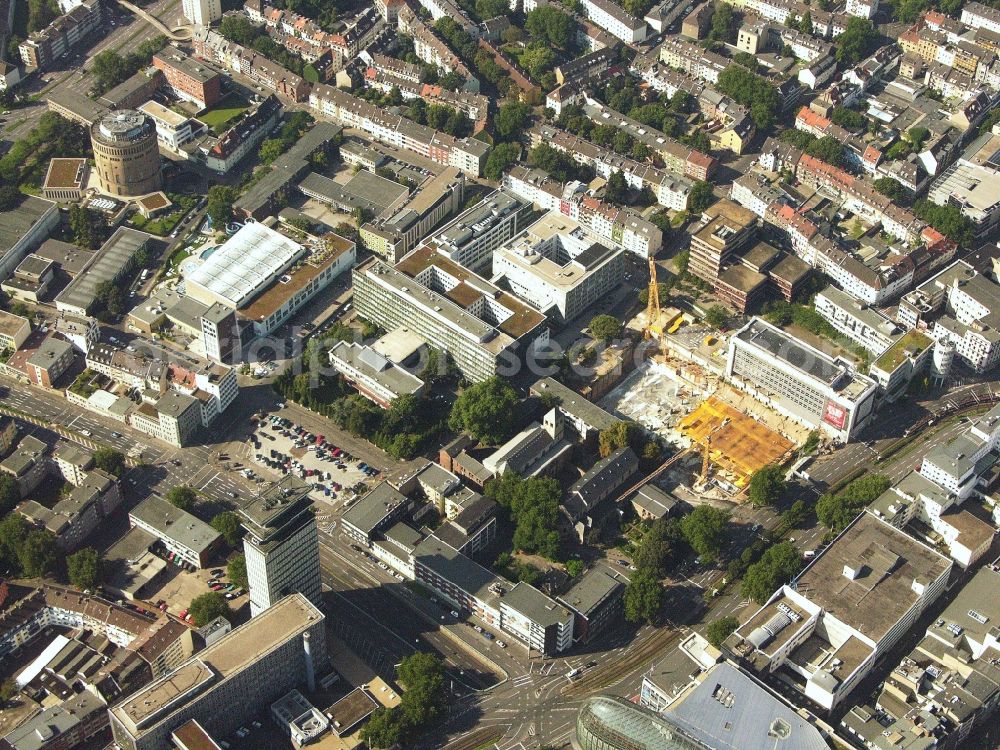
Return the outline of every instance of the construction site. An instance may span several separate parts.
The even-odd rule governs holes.
[[[652,262],[648,308],[627,325],[631,329],[642,332],[645,338],[659,343],[655,353],[599,402],[608,411],[634,421],[687,454],[670,463],[660,480],[690,501],[741,503],[745,497],[744,490],[754,472],[772,463],[785,464],[809,431],[771,411],[745,394],[728,386],[722,379],[728,342],[725,335],[703,324],[689,314],[672,307],[661,308]]]

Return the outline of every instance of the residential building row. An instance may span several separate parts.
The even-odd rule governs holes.
[[[619,155],[609,149],[605,149],[554,126],[542,124],[532,128],[529,133],[533,147],[543,143],[567,154],[579,163],[593,167],[597,174],[606,179],[616,172],[622,172],[629,187],[639,190],[648,187],[656,197],[659,204],[678,211],[687,210],[688,198],[694,182],[682,173],[670,172]],[[696,157],[689,165],[685,161],[685,169],[697,174],[704,174],[708,164]]]
[[[102,21],[102,5],[100,0],[85,0],[73,8],[56,18],[45,28],[30,34],[28,38],[19,44],[19,51],[22,62],[28,67],[39,70],[46,70],[76,47],[84,40],[100,28]]]
[[[558,212],[578,222],[589,232],[602,240],[645,258],[655,255],[662,246],[663,236],[660,229],[629,208],[621,208],[604,202],[588,194],[585,186],[578,182],[573,182],[563,185],[552,178],[544,171],[524,166],[514,166],[503,177],[503,187],[544,210]]]

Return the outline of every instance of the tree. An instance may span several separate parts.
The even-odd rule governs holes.
[[[574,557],[566,562],[565,566],[567,574],[572,578],[577,578],[584,572],[585,566],[582,560]]]
[[[660,581],[653,572],[647,569],[641,569],[634,572],[624,592],[624,611],[626,620],[633,623],[645,621],[651,625],[655,622],[662,605],[663,597],[663,589]]]
[[[8,678],[0,682],[0,709],[6,706],[18,692],[17,686],[13,679]]]
[[[522,478],[512,472],[507,472],[499,477],[491,480],[486,485],[485,492],[487,496],[509,511],[515,526],[512,542],[515,549],[538,554],[553,560],[559,557],[560,539],[558,531],[559,505],[563,494],[559,483],[551,477],[536,477]]]
[[[61,555],[58,548],[54,534],[46,529],[34,529],[25,536],[17,546],[16,553],[21,569],[26,577],[32,578],[45,576],[55,571]]]
[[[446,701],[443,665],[438,657],[426,652],[417,652],[403,659],[396,671],[397,679],[405,688],[399,707],[404,721],[409,727],[418,727],[436,718],[442,711]]]
[[[601,314],[592,318],[589,324],[590,336],[596,340],[607,342],[620,336],[623,328],[622,322],[613,316],[605,314]]]
[[[775,545],[766,550],[758,562],[749,566],[741,584],[741,596],[751,599],[759,604],[763,605],[775,591],[789,581],[802,569],[802,557],[793,544],[786,541]]]
[[[517,422],[516,408],[519,402],[517,394],[509,384],[498,376],[492,376],[486,380],[469,387],[462,392],[454,402],[448,424],[455,430],[464,430],[481,442],[494,445],[509,437]]]
[[[706,181],[700,180],[695,182],[690,192],[688,200],[688,209],[693,212],[700,213],[709,207],[715,200],[712,184]]]
[[[599,433],[599,449],[602,459],[608,456],[613,452],[621,448],[630,447],[636,452],[640,451],[643,440],[643,431],[637,423],[630,421],[619,421]]]
[[[832,136],[823,136],[823,137],[813,141],[805,149],[806,153],[831,165],[836,166],[842,166],[844,161],[844,146],[839,140]]]
[[[729,314],[725,307],[717,304],[712,306],[706,311],[705,322],[709,325],[720,330],[728,322]]]
[[[223,185],[217,185],[209,188],[207,196],[206,210],[216,227],[221,227],[231,219],[233,207],[236,197],[235,191],[231,187]]]
[[[626,204],[628,200],[628,187],[625,180],[624,174],[620,171],[614,171],[609,176],[605,189],[605,200],[610,203],[620,205]],[[628,134],[621,131],[626,136]]]
[[[964,247],[970,247],[974,239],[974,228],[971,220],[962,213],[962,209],[958,206],[953,204],[942,206],[937,205],[927,200],[919,200],[914,206],[914,211],[918,217],[927,222],[949,239]]]
[[[576,33],[576,24],[572,18],[553,5],[546,5],[534,9],[526,14],[525,21],[525,29],[533,37],[540,40],[546,41],[553,46],[562,49],[567,49],[574,40]]]
[[[476,13],[483,19],[491,19],[503,15],[507,15],[510,9],[507,0],[476,0]]]
[[[91,547],[85,547],[67,557],[67,573],[70,584],[82,590],[94,589],[101,581],[101,559],[96,550]]]
[[[516,140],[521,134],[530,121],[531,109],[528,105],[518,101],[508,101],[500,106],[494,118],[494,127],[497,138],[503,141],[509,141]]]
[[[671,545],[672,535],[671,519],[661,518],[655,521],[643,536],[631,559],[639,570],[649,570],[659,578],[666,574],[666,567],[672,556],[673,550]]]
[[[197,499],[197,495],[193,489],[185,485],[179,485],[170,489],[165,498],[174,506],[184,511],[189,512],[193,509]]]
[[[227,565],[227,574],[230,580],[240,588],[245,590],[249,588],[245,557],[244,553],[239,553],[230,558]]]
[[[759,131],[765,131],[770,129],[780,108],[780,98],[776,88],[761,77],[744,67],[737,64],[731,64],[720,74],[716,87],[718,91],[731,97],[744,106],[750,108],[750,115]]]
[[[68,215],[68,223],[74,243],[88,249],[97,249],[103,240],[102,223],[99,215],[93,210],[75,204],[70,207]]]
[[[848,20],[845,31],[835,39],[836,52],[835,54],[837,61],[844,65],[852,65],[862,60],[872,52],[878,41],[879,35],[870,20],[852,16]]]
[[[224,596],[217,592],[208,592],[195,598],[189,605],[189,612],[194,619],[196,625],[201,628],[220,616],[230,620],[232,616],[232,612]]]
[[[756,471],[751,478],[748,487],[748,496],[751,503],[756,506],[774,505],[780,497],[785,488],[784,470],[778,464],[771,464]]]
[[[729,514],[722,510],[708,505],[700,505],[682,519],[681,526],[685,539],[702,559],[710,561],[716,559],[720,553],[727,534],[727,525],[729,518]]]
[[[864,115],[858,111],[841,106],[836,106],[833,110],[830,117],[831,121],[840,126],[853,131],[860,131],[864,129],[866,123],[866,119]]]
[[[116,477],[121,477],[125,470],[125,456],[120,452],[107,447],[100,447],[94,451],[93,456],[94,463],[96,467]]]
[[[484,177],[488,180],[500,182],[507,169],[519,159],[522,148],[516,143],[500,143],[495,145],[488,157],[484,169]]]
[[[734,42],[736,30],[740,20],[738,15],[734,11],[732,6],[725,2],[718,2],[711,20],[711,25],[710,38],[715,41],[722,41],[728,43]]]
[[[378,707],[370,716],[361,731],[360,738],[371,748],[387,749],[396,746],[403,738],[405,728],[399,708]]]
[[[20,500],[20,491],[16,479],[7,473],[0,474],[0,516],[5,515],[14,509]]]
[[[215,515],[212,519],[210,525],[223,536],[227,544],[231,547],[236,547],[242,538],[243,534],[243,529],[241,525],[239,515],[231,511],[224,511]]]
[[[902,203],[908,196],[908,191],[904,188],[902,184],[892,177],[881,177],[873,181],[873,187],[880,193],[897,203]]]
[[[28,523],[21,515],[15,512],[10,512],[0,520],[0,562],[3,568],[17,570],[21,567],[18,555],[18,547],[22,540],[26,537],[30,530]]]
[[[808,35],[812,35],[814,31],[812,19],[810,11],[808,9],[799,20],[798,27],[799,30]]]
[[[727,637],[739,627],[739,620],[734,616],[729,615],[715,620],[709,624],[706,630],[706,638],[715,648],[720,648]]]
[[[826,494],[820,497],[815,507],[818,520],[833,531],[838,532],[847,526],[863,509],[891,486],[891,481],[882,474],[867,474],[853,481],[837,494]]]

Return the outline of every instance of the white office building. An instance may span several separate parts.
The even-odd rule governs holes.
[[[895,322],[883,314],[852,296],[830,285],[814,298],[814,309],[839,332],[851,339],[868,351],[877,356],[883,353],[904,332]]]
[[[222,15],[221,0],[183,0],[182,5],[182,11],[184,16],[193,24],[207,26],[213,22],[221,19]]]
[[[791,582],[777,590],[767,602],[725,642],[726,647],[762,674],[786,672],[791,683],[815,704],[831,711],[843,702],[888,651],[907,633],[927,608],[944,592],[953,563],[948,558],[866,511],[859,516]]]
[[[243,526],[247,532],[244,543],[251,610],[251,617],[255,617],[292,592],[300,592],[318,607],[321,603],[321,582],[318,534],[310,496],[310,487],[293,475],[287,475],[278,482],[271,485],[239,510]]]
[[[576,222],[558,213],[551,212],[532,225],[512,242],[496,250],[492,261],[493,282],[498,283],[502,278],[513,292],[543,313],[567,320],[575,318],[607,295],[620,284],[624,274],[624,260],[621,250],[612,250],[590,239]]]
[[[725,377],[732,385],[745,391],[783,415],[811,429],[819,429],[835,440],[847,442],[868,424],[873,415],[878,387],[874,380],[859,373],[844,359],[830,357],[759,318],[754,318],[730,338]]]

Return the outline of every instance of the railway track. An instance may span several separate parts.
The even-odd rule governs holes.
[[[464,736],[457,739],[445,746],[444,750],[476,750],[479,748],[491,746],[504,737],[505,731],[502,727],[491,726],[478,729]]]
[[[591,670],[578,679],[564,687],[561,694],[566,698],[586,696],[615,684],[623,679],[637,669],[644,666],[665,652],[679,641],[682,634],[679,629],[672,627],[663,627],[655,630],[652,635],[642,643],[629,648],[623,656]]]

